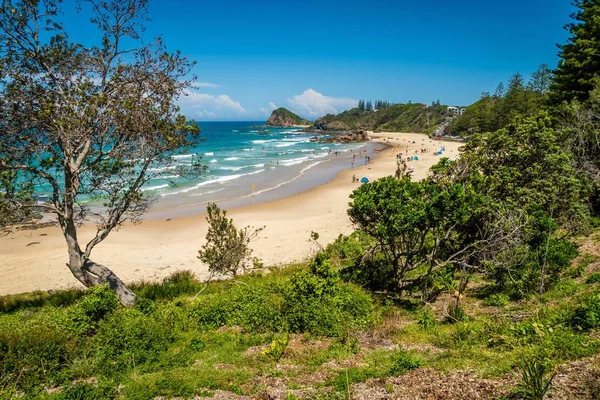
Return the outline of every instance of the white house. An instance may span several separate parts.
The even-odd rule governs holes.
[[[448,107],[447,108],[448,112],[455,115],[462,115],[465,111],[465,109],[463,108],[451,106],[450,106]]]

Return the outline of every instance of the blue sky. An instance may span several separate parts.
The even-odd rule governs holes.
[[[441,1],[437,0],[355,1],[306,0],[302,1],[234,1],[150,0],[146,38],[162,35],[170,50],[178,49],[198,63],[194,70],[200,84],[180,103],[188,118],[203,120],[265,120],[274,106],[284,106],[312,120],[328,112],[339,112],[355,105],[358,99],[380,99],[396,102],[431,102],[438,99],[445,105],[467,105],[477,100],[483,91],[493,91],[500,81],[505,81],[516,71],[527,77],[543,62],[554,68],[558,60],[556,43],[563,43],[568,35],[563,28],[574,10],[569,0],[487,0]],[[82,17],[65,12],[68,31],[76,21],[73,37],[91,39],[89,26]]]

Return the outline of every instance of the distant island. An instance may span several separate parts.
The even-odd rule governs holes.
[[[275,126],[286,127],[302,125],[310,125],[311,122],[301,117],[285,108],[281,107],[273,111],[267,122],[267,126]]]

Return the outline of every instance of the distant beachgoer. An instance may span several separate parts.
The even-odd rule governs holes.
[[[354,174],[352,177],[352,181],[353,183],[356,182],[356,177]]]

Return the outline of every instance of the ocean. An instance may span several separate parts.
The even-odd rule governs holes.
[[[200,156],[201,163],[209,168],[199,179],[191,180],[173,176],[168,179],[157,179],[149,181],[142,189],[155,195],[158,201],[153,210],[155,216],[174,215],[174,210],[183,209],[185,214],[204,211],[207,202],[216,202],[221,206],[231,207],[277,199],[291,195],[329,181],[342,170],[352,168],[352,154],[367,151],[372,156],[375,145],[364,143],[321,143],[309,141],[316,134],[301,132],[301,128],[289,128],[269,127],[263,122],[199,122],[203,141],[196,146],[188,149],[187,153],[175,156],[183,163]],[[356,163],[363,162],[364,157],[356,159]]]

